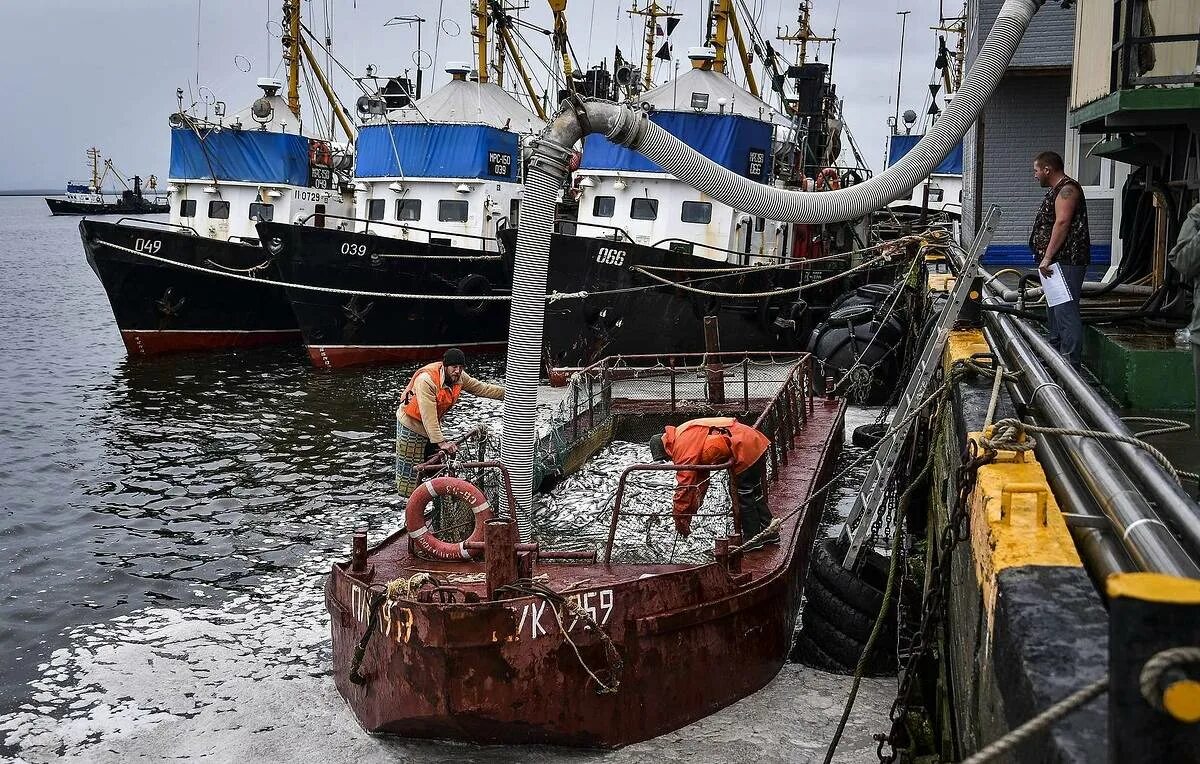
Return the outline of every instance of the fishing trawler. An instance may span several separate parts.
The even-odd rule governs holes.
[[[790,225],[742,213],[709,198],[667,174],[649,160],[596,134],[587,137],[573,187],[580,200],[577,221],[559,220],[552,240],[547,289],[551,293],[586,296],[556,300],[547,307],[545,338],[549,367],[581,367],[605,355],[671,351],[694,352],[704,349],[704,316],[717,316],[722,344],[731,349],[802,348],[814,317],[845,284],[822,292],[809,286],[847,271],[857,236],[854,225],[829,227]],[[760,98],[751,76],[743,89],[728,74],[724,52],[732,39],[739,42],[743,71],[750,72],[749,48],[728,31],[737,17],[732,3],[722,1],[714,14],[713,47],[695,47],[687,52],[693,68],[670,82],[640,94],[637,99],[652,121],[728,170],[753,180],[817,192],[859,182],[871,174],[863,165],[846,169],[835,165],[841,150],[840,102],[823,63],[783,66],[773,52],[773,87],[787,113],[779,111]],[[787,39],[812,40],[804,6],[800,33]],[[514,231],[502,235],[515,242]]]
[[[475,469],[499,478],[499,490],[507,490],[507,473],[496,462],[458,463],[455,474],[432,462],[426,475],[431,478],[409,503],[407,527],[370,548],[364,532],[356,537],[349,561],[335,563],[324,588],[331,622],[335,684],[364,728],[371,732],[494,743],[544,743],[612,748],[640,741],[680,728],[760,689],[774,677],[787,657],[821,507],[814,492],[831,471],[841,445],[844,402],[814,397],[813,366],[807,356],[786,364],[769,355],[725,354],[681,357],[667,379],[657,357],[608,359],[574,376],[564,417],[544,441],[567,444],[558,456],[563,465],[581,465],[612,441],[636,439],[696,416],[729,415],[753,424],[771,438],[768,506],[781,523],[779,544],[743,549],[735,503],[707,517],[718,525],[711,556],[699,563],[645,558],[646,533],[667,533],[671,523],[652,523],[638,533],[637,556],[617,543],[618,527],[656,512],[669,517],[673,485],[660,489],[656,500],[643,489],[632,499],[631,477],[674,465],[630,464],[622,476],[610,516],[595,518],[604,541],[595,549],[552,551],[537,543],[518,543],[518,519],[491,515],[497,500],[456,475]],[[428,529],[420,508],[434,492],[467,497],[475,508],[475,533],[461,544],[437,539],[438,528]],[[705,398],[704,363],[717,363],[729,395]],[[656,373],[630,382],[631,371]]]
[[[100,172],[100,150],[92,146],[86,151],[91,169],[91,177],[88,184],[68,182],[64,199],[50,197],[44,198],[52,215],[158,214],[168,212],[169,206],[159,198],[148,199],[143,196],[140,175],[132,176],[133,187],[126,186],[114,203],[106,201],[102,191],[104,181],[111,171],[118,181],[125,185],[124,176],[115,169],[111,159],[103,160],[104,172]],[[147,180],[147,188],[153,192],[157,186],[157,178],[152,174]]]
[[[344,217],[337,227],[318,227],[307,216],[294,225],[262,221],[257,232],[287,283],[332,288],[325,292],[301,287],[286,290],[312,364],[321,368],[426,358],[449,347],[493,353],[504,346],[508,312],[506,297],[511,284],[511,259],[500,251],[495,234],[517,222],[521,203],[521,140],[546,124],[495,83],[469,79],[471,65],[455,62],[446,67],[452,80],[415,104],[404,101],[391,108],[383,97],[367,98],[361,109],[370,120],[360,128],[354,175],[357,218]]]
[[[303,286],[286,290],[312,364],[321,368],[426,358],[452,346],[484,353],[504,348],[512,265],[497,243],[497,233],[518,223],[523,175],[522,143],[545,126],[545,111],[533,89],[528,90],[529,109],[503,88],[502,69],[488,62],[489,34],[508,50],[523,76],[525,70],[509,27],[515,22],[500,5],[479,0],[474,11],[479,25],[476,36],[477,68],[466,62],[451,62],[446,69],[452,80],[422,99],[410,99],[412,82],[394,77],[376,95],[359,98],[358,111],[362,121],[354,173],[356,215],[334,228],[320,228],[304,217],[295,226],[265,221],[258,225],[259,235],[288,283]]]
[[[249,347],[298,341],[299,334],[294,316],[278,283],[279,270],[271,255],[260,247],[255,228],[256,221],[308,219],[317,227],[346,216],[353,202],[342,178],[349,164],[345,147],[337,147],[306,129],[300,115],[299,82],[301,49],[307,53],[310,66],[316,65],[299,34],[299,0],[285,0],[285,21],[295,28],[287,46],[288,79],[286,100],[279,94],[285,83],[268,77],[257,80],[263,95],[226,121],[222,103],[214,104],[215,120],[185,110],[178,90],[179,109],[170,116],[171,156],[168,186],[170,220],[123,219],[115,223],[83,220],[80,231],[88,261],[104,286],[129,355],[150,355],[164,352]],[[351,138],[354,129],[341,123]]]

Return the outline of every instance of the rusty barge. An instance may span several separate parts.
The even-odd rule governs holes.
[[[829,475],[841,446],[844,401],[815,395],[812,360],[806,355],[784,365],[766,356],[722,354],[699,366],[655,364],[644,369],[669,394],[637,397],[637,385],[612,381],[630,378],[631,360],[604,361],[578,374],[569,416],[552,435],[568,443],[559,464],[570,470],[608,443],[701,415],[730,414],[757,426],[770,437],[768,498],[772,514],[781,520],[781,543],[743,551],[733,504],[729,536],[717,537],[709,561],[693,564],[614,561],[613,541],[619,519],[646,514],[642,505],[622,507],[628,478],[641,470],[674,470],[674,465],[632,465],[623,472],[609,519],[607,543],[586,552],[551,552],[534,543],[518,543],[516,520],[496,516],[460,547],[470,560],[439,560],[420,555],[412,533],[402,529],[368,550],[364,533],[357,534],[351,560],[335,564],[326,584],[336,685],[363,727],[370,732],[487,743],[540,743],[615,748],[678,729],[760,689],[776,675],[788,654],[822,502],[809,499]],[[508,477],[497,463],[456,464],[456,468],[490,470],[505,491]],[[761,370],[775,369],[774,381],[764,382]],[[689,398],[688,384],[705,392]]]

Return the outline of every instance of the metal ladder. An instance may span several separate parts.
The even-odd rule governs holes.
[[[954,287],[939,316],[935,331],[924,347],[920,358],[894,412],[886,434],[880,443],[875,457],[859,491],[841,535],[850,540],[848,550],[842,565],[848,569],[855,569],[871,530],[882,508],[887,489],[911,426],[911,421],[907,421],[914,408],[920,404],[941,362],[946,342],[976,278],[980,258],[991,239],[1001,214],[998,206],[992,205],[985,216],[956,278]],[[857,529],[851,532],[851,528],[857,521]]]

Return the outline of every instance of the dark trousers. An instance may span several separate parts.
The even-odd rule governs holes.
[[[1194,380],[1196,399],[1196,410],[1194,416],[1195,422],[1193,432],[1193,436],[1200,436],[1200,345],[1192,343],[1191,347],[1193,356],[1194,376]]]
[[[1083,326],[1080,314],[1080,299],[1087,266],[1059,264],[1059,268],[1073,298],[1067,302],[1047,309],[1047,320],[1048,340],[1057,351],[1077,369],[1082,366]]]
[[[745,470],[733,477],[739,508],[743,541],[748,540],[767,528],[772,519],[767,504],[765,488],[765,468],[767,455],[764,451],[763,456]]]

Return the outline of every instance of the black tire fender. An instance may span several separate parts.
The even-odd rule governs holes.
[[[456,294],[460,296],[483,296],[492,294],[492,287],[489,280],[484,275],[472,273],[465,276],[460,280],[456,288]],[[488,301],[482,300],[477,301],[457,300],[455,304],[456,311],[465,316],[475,316],[484,312],[488,305]]]
[[[883,604],[883,592],[864,581],[852,572],[842,567],[835,539],[820,539],[814,544],[810,572],[810,578],[815,575],[832,592],[841,600],[849,604],[862,613],[878,613]]]

